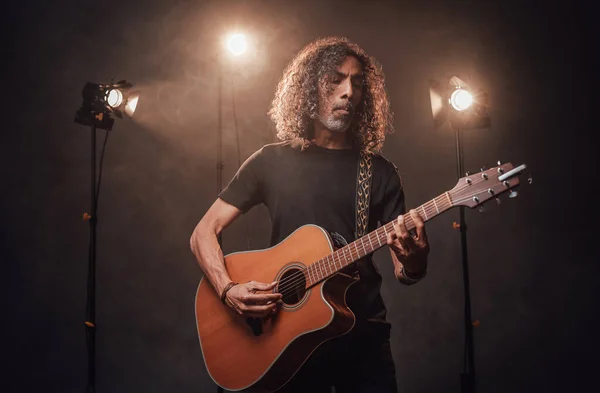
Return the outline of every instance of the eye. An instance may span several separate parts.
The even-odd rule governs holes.
[[[364,84],[364,80],[362,78],[352,79],[352,85],[357,88],[359,88],[363,87]]]

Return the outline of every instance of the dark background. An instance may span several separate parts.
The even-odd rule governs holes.
[[[224,183],[234,174],[240,162],[263,144],[275,141],[274,128],[265,114],[282,70],[295,53],[318,36],[346,35],[383,63],[397,131],[388,137],[383,153],[400,168],[411,208],[453,187],[457,180],[454,136],[449,128],[432,129],[426,79],[456,75],[490,94],[492,128],[464,132],[465,169],[477,172],[482,165],[493,166],[497,160],[528,165],[534,184],[522,186],[519,197],[487,205],[487,213],[467,210],[468,238],[473,318],[481,323],[475,330],[475,362],[479,392],[577,391],[594,383],[598,363],[598,255],[595,242],[597,210],[593,185],[597,177],[595,137],[597,105],[599,33],[593,7],[584,3],[461,1],[450,2],[250,1],[154,1],[141,2],[22,1],[3,6],[4,67],[0,210],[3,392],[84,392],[87,362],[84,330],[89,226],[80,217],[90,210],[90,129],[73,121],[85,82],[106,83],[126,78],[144,91],[132,121],[116,121],[105,152],[99,207],[97,267],[97,391],[102,392],[211,392],[217,390],[205,370],[195,328],[194,295],[202,273],[189,249],[189,234],[216,196],[217,63],[224,34],[237,28],[252,37],[250,54],[234,63],[223,58]],[[463,290],[459,233],[451,228],[459,213],[454,209],[426,224],[432,248],[428,279],[410,288],[394,282],[388,252],[377,251],[376,262],[384,274],[383,293],[393,325],[392,340],[401,392],[459,392],[463,349]],[[267,246],[269,235],[268,215],[261,205],[226,230],[223,237],[225,253]],[[99,148],[106,133],[99,130]]]

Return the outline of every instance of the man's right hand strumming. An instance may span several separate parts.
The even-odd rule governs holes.
[[[276,281],[269,284],[252,281],[233,285],[225,267],[223,253],[217,238],[218,234],[234,220],[241,215],[241,211],[236,207],[218,198],[203,217],[194,230],[190,239],[190,247],[206,277],[220,297],[222,301],[239,314],[246,317],[266,317],[274,314],[277,309],[277,301],[282,298],[282,294],[269,292],[276,287]]]
[[[277,283],[276,281],[269,284],[262,283],[254,281],[250,281],[249,283],[237,284],[231,287],[227,292],[225,296],[225,303],[240,315],[247,317],[267,317],[274,314],[277,310],[277,303],[283,296],[279,293],[264,293],[273,290]]]

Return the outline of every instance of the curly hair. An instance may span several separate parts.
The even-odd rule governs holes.
[[[382,149],[386,134],[393,132],[393,116],[385,88],[385,78],[380,64],[372,57],[366,54],[362,48],[343,37],[326,37],[311,42],[298,53],[287,66],[278,85],[268,113],[276,128],[277,136],[280,140],[300,140],[305,148],[309,145],[314,133],[313,119],[317,118],[318,104],[318,85],[323,77],[330,76],[348,55],[356,57],[363,67],[364,80],[362,101],[357,108],[350,130],[351,143],[361,151],[377,153]]]

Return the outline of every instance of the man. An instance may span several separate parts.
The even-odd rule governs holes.
[[[280,294],[270,292],[277,284],[252,282],[234,285],[224,266],[223,255],[217,240],[218,234],[239,216],[257,204],[264,203],[269,211],[272,224],[271,246],[277,244],[302,225],[315,224],[328,230],[341,243],[354,241],[357,166],[361,151],[373,152],[373,169],[368,231],[394,220],[395,234],[388,234],[388,243],[397,279],[408,286],[418,281],[426,275],[429,247],[422,219],[413,209],[409,212],[416,225],[416,234],[409,233],[403,221],[405,210],[404,191],[395,165],[379,154],[386,133],[392,132],[392,117],[384,85],[384,76],[380,66],[357,45],[344,38],[332,37],[314,41],[301,50],[287,67],[276,91],[269,114],[274,122],[281,142],[266,145],[253,154],[244,164],[197,225],[190,239],[191,248],[208,280],[231,308],[244,317],[264,317],[276,312]],[[386,320],[386,309],[380,294],[381,276],[369,255],[354,264],[361,278],[349,288],[346,295],[348,307],[356,314],[356,324],[350,333],[329,341],[318,348],[295,376],[279,392],[330,392],[333,385],[338,393],[397,392],[394,362],[389,345],[390,325]]]

